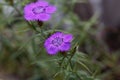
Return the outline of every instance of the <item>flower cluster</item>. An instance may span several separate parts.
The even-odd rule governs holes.
[[[42,21],[46,21],[50,19],[51,18],[51,14],[55,12],[56,11],[56,7],[52,5],[50,5],[47,1],[43,1],[39,0],[37,2],[33,3],[31,3],[25,6],[24,9],[24,18],[29,21],[36,20]]]
[[[56,7],[52,5],[50,5],[47,1],[39,0],[37,2],[31,3],[25,6],[24,9],[24,18],[29,21],[46,21],[50,19],[51,18],[51,14],[55,12],[56,12]],[[71,40],[72,42],[73,36],[71,34],[67,34],[60,32],[56,32],[47,39],[46,40],[44,44],[44,48],[45,47],[47,52],[49,53],[47,54],[52,54],[50,55],[56,54],[60,51],[62,52],[70,50],[71,44]]]
[[[68,51],[69,50],[71,46],[71,42],[73,38],[74,37],[70,34],[65,34],[61,32],[57,32],[52,35],[47,39],[46,40],[44,44],[45,47],[49,55],[50,54],[55,54],[60,51]]]

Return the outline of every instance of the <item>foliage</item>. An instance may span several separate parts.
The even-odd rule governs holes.
[[[99,17],[95,14],[89,21],[82,21],[77,17],[73,11],[73,7],[76,1],[77,0],[69,0],[71,1],[63,0],[49,0],[49,2],[57,6],[57,12],[53,15],[51,20],[47,22],[44,22],[42,26],[36,21],[26,21],[23,16],[23,9],[26,4],[30,2],[32,2],[32,0],[3,0],[3,2],[0,2],[0,55],[0,66],[1,68],[4,72],[12,74],[16,76],[21,80],[102,80],[105,74],[101,75],[102,69],[103,67],[107,65],[113,67],[115,67],[116,63],[118,59],[117,53],[112,55],[112,57],[108,54],[109,52],[103,47],[101,50],[101,46],[95,38],[96,30],[97,29],[92,26],[97,23],[97,17]],[[57,31],[62,31],[60,32],[70,33],[74,35],[74,39],[72,42],[72,46],[70,51],[66,52],[60,52],[56,55],[52,56],[47,54],[44,47],[44,41],[52,34]],[[10,9],[10,10],[6,9],[6,7]],[[100,61],[98,60],[100,57]]]

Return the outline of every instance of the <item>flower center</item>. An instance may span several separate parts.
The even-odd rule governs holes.
[[[45,8],[41,6],[37,6],[39,7],[33,8],[32,12],[33,10],[33,13],[38,14],[39,14],[45,11]]]
[[[58,47],[59,46],[63,43],[63,38],[56,37],[53,41],[52,39],[52,43],[53,45]]]

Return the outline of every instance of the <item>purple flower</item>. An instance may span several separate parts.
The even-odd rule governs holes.
[[[47,54],[52,54],[50,55],[55,54],[60,51],[68,51],[69,50],[71,46],[71,42],[73,38],[74,37],[70,34],[65,34],[61,32],[57,32],[52,35],[47,39],[46,40],[44,44],[45,47],[47,52],[49,53]]]
[[[25,6],[24,9],[24,16],[26,20],[30,21],[34,20],[45,21],[49,20],[51,18],[51,14],[55,12],[56,11],[56,7],[52,5],[51,5],[46,1],[38,0],[37,2],[33,3],[31,3]]]

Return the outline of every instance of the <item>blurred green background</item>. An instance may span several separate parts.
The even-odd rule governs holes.
[[[52,4],[53,4],[58,7],[57,8],[57,12],[53,15],[51,20],[47,22],[44,22],[44,24],[42,27],[42,33],[39,33],[33,30],[32,29],[30,25],[26,22],[23,16],[23,9],[25,5],[31,2],[36,1],[34,0],[0,0],[0,80],[120,80],[120,72],[119,51],[113,52],[109,51],[108,47],[106,45],[102,45],[98,38],[100,36],[96,37],[99,31],[97,25],[99,16],[95,14],[89,19],[85,21],[79,18],[74,11],[77,2],[78,3],[88,3],[87,0],[69,0],[71,1],[63,0],[47,0]],[[56,55],[52,56],[47,54],[44,48],[43,44],[45,39],[43,39],[45,34],[45,36],[47,36],[53,33],[56,30],[61,31],[73,34],[74,35],[74,39],[72,43],[72,48],[73,50],[76,45],[75,49],[74,54],[71,58],[71,55],[69,51],[66,55],[60,53]],[[30,22],[35,25],[38,31],[41,30],[36,21]]]

